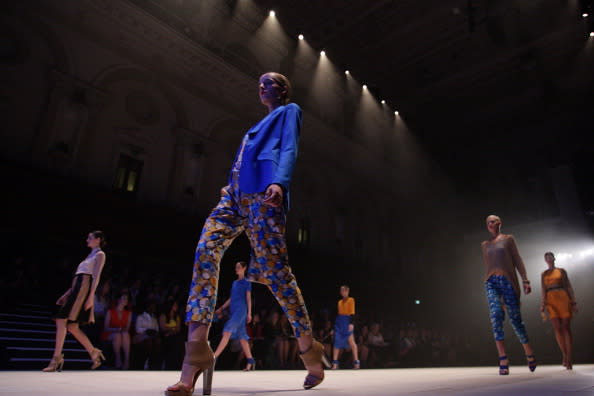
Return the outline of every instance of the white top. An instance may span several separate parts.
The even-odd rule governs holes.
[[[381,346],[385,345],[384,339],[382,334],[380,332],[376,335],[370,333],[369,332],[367,341],[368,345],[375,346]]]
[[[88,274],[94,276],[99,273],[105,261],[105,253],[99,248],[94,248],[91,252],[86,259],[81,262],[78,267],[75,274]]]
[[[139,335],[147,331],[145,330],[152,330],[159,331],[159,326],[156,317],[146,312],[145,312],[137,317],[136,322],[136,331]]]

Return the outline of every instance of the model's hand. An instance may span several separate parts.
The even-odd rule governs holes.
[[[540,312],[543,313],[544,313],[545,309],[545,307],[543,303],[540,307]]]
[[[251,324],[252,318],[251,314],[248,314],[247,317],[246,321],[249,325],[250,322]]]
[[[525,283],[524,282],[523,287],[525,294],[530,294],[532,290],[530,284]]]
[[[349,324],[348,329],[349,332],[353,332],[354,330],[354,326],[353,324]]]
[[[572,311],[573,313],[577,313],[578,312],[578,308],[577,303],[573,303],[571,306]]]
[[[88,301],[87,301],[84,307],[85,310],[90,310],[94,305],[94,301],[90,300]]]
[[[264,199],[263,204],[273,207],[278,207],[282,205],[283,199],[283,190],[279,185],[275,184],[271,184],[266,190]]]
[[[66,295],[61,296],[56,302],[56,305],[60,305],[60,306],[65,304],[66,300]]]

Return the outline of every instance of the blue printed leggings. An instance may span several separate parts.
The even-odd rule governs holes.
[[[515,291],[512,285],[506,277],[502,275],[492,275],[485,283],[485,289],[489,306],[491,324],[495,340],[500,341],[504,340],[503,322],[505,318],[504,304],[509,316],[512,327],[521,343],[526,345],[529,341],[525,327],[521,317],[519,302],[516,296]]]

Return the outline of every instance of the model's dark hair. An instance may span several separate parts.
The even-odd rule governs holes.
[[[282,100],[283,105],[289,104],[292,93],[292,87],[290,82],[288,78],[282,74],[275,72],[268,72],[264,74],[270,75],[273,80],[279,85],[285,89],[285,94]]]
[[[247,262],[243,261],[238,261],[238,265],[239,263],[242,267],[243,268],[247,268],[248,266]]]
[[[554,259],[555,257],[555,256],[553,252],[548,251],[544,253],[545,258],[547,255],[551,255]]]
[[[347,288],[345,289],[350,290],[350,287],[348,285],[344,284],[340,286],[341,290],[343,288]]]
[[[100,245],[101,248],[104,248],[107,244],[106,240],[105,235],[102,231],[98,230],[97,230],[90,232],[94,237],[101,240]]]

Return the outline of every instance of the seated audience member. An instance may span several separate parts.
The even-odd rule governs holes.
[[[179,312],[179,305],[177,301],[169,298],[164,310],[159,317],[159,324],[162,340],[162,348],[164,360],[164,368],[167,370],[171,369],[172,370],[179,369],[183,355],[184,347],[183,337],[181,335],[181,318]]]
[[[327,356],[331,356],[332,352],[332,347],[333,325],[330,320],[325,320],[324,326],[317,331],[317,335],[316,337],[319,342],[324,346],[325,352]]]
[[[369,333],[367,337],[367,345],[370,351],[369,359],[370,363],[370,366],[380,366],[384,363],[386,348],[388,345],[384,340],[383,336],[380,331],[380,326],[378,322],[371,324]]]
[[[136,333],[133,340],[134,344],[137,345],[137,352],[140,356],[136,359],[141,365],[140,369],[147,367],[152,370],[160,369],[161,340],[158,321],[156,315],[156,302],[149,302],[145,310],[136,318]]]
[[[109,310],[105,319],[105,337],[112,342],[115,359],[114,365],[116,369],[121,369],[128,370],[130,361],[130,328],[132,320],[132,312],[126,308],[129,300],[127,294],[124,293],[119,296],[115,307]],[[122,350],[124,353],[124,358],[123,363],[121,356]]]

